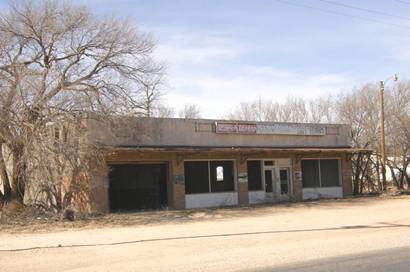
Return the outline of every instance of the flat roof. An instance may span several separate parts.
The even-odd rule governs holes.
[[[330,123],[320,122],[316,123],[310,122],[297,122],[275,121],[271,121],[267,120],[265,121],[249,120],[227,119],[200,118],[190,118],[168,117],[152,117],[140,116],[134,117],[124,116],[120,116],[118,117],[129,118],[143,119],[162,120],[174,120],[183,122],[184,121],[208,122],[210,122],[214,123],[216,122],[243,123],[266,124],[279,124],[302,125],[313,125],[336,126],[349,126],[348,124],[344,123]]]
[[[120,146],[108,147],[112,150],[131,151],[151,151],[164,152],[187,151],[210,151],[231,152],[250,151],[248,152],[257,151],[259,152],[264,151],[291,152],[305,153],[320,152],[336,152],[359,153],[370,153],[374,150],[368,149],[347,147],[280,147],[258,146],[234,146],[230,147],[222,146],[136,146],[122,145]]]

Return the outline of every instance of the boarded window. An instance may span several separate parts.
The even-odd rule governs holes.
[[[234,181],[233,166],[233,162],[231,161],[210,161],[210,171],[211,175],[210,179],[211,183],[211,192],[229,192],[234,191]],[[218,180],[218,168],[220,168],[220,166],[223,170],[223,178],[222,180]]]
[[[317,160],[302,160],[302,179],[303,187],[305,188],[309,188],[320,187],[319,170],[319,161]]]
[[[304,188],[325,187],[331,187],[340,186],[339,175],[339,164],[338,160],[334,159],[323,159],[319,160],[302,160],[302,179]]]
[[[209,186],[209,180],[208,161],[192,161],[186,162],[184,164],[185,171],[184,169],[185,179],[185,190],[186,194],[204,193],[208,193],[210,191]]]
[[[262,190],[262,184],[261,165],[261,161],[255,161],[257,160],[253,161],[248,161],[247,163],[248,183],[248,190],[251,191]]]
[[[330,187],[339,186],[339,167],[338,160],[332,159],[328,159],[330,160],[320,160],[320,169],[321,183],[322,187]]]
[[[133,210],[141,209],[160,208],[167,205],[167,189],[166,164],[125,164],[123,165],[114,165],[110,166],[111,170],[109,174],[109,197],[110,211]]]

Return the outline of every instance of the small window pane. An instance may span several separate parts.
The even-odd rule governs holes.
[[[247,164],[248,184],[248,190],[250,191],[263,190],[262,184],[261,161],[255,161],[248,161]]]
[[[302,179],[303,187],[306,188],[311,188],[320,187],[319,174],[319,169],[318,160],[302,160]]]
[[[264,161],[264,165],[267,166],[273,166],[274,165],[274,161]]]
[[[331,187],[340,186],[339,179],[339,167],[338,160],[332,159],[328,159],[330,160],[320,160],[320,164],[321,180],[322,187]]]
[[[219,181],[223,181],[224,179],[223,167],[221,166],[217,166],[216,169],[216,180]]]

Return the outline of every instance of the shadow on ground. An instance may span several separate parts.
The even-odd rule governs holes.
[[[270,271],[281,272],[326,272],[330,271],[335,272],[343,272],[347,271],[352,272],[383,272],[387,271],[402,272],[408,272],[410,265],[410,247],[403,247],[401,248],[388,249],[358,254],[351,254],[338,257],[326,258],[303,262],[286,265],[258,268],[253,268],[242,271],[247,272],[266,272]]]

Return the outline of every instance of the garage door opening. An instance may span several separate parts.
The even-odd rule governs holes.
[[[114,165],[110,166],[111,170],[109,176],[109,190],[110,212],[164,208],[167,204],[167,168],[166,164],[123,164],[119,165]]]

